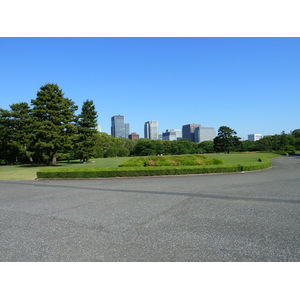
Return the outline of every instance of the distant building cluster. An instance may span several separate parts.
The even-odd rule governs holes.
[[[159,139],[172,141],[177,140],[184,139],[188,139],[194,142],[200,142],[209,140],[212,141],[215,137],[215,131],[213,127],[204,127],[199,124],[191,124],[183,125],[181,129],[168,129],[160,135],[159,132],[158,121],[147,121],[144,125],[144,138],[152,140],[157,140]],[[125,118],[121,115],[116,115],[111,118],[111,135],[115,137],[128,138],[132,140],[137,140],[140,138],[138,134],[134,132],[130,134],[130,127],[129,123],[125,123]]]
[[[182,126],[182,129],[168,129],[161,134],[159,134],[158,121],[147,121],[144,125],[144,138],[152,140],[164,140],[173,141],[183,139],[188,139],[194,142],[199,143],[205,141],[213,141],[216,136],[214,127],[205,127],[199,124],[187,124]],[[125,123],[124,115],[116,115],[111,118],[111,135],[115,137],[128,138],[132,140],[137,140],[141,137],[136,132],[130,133],[130,127],[129,123]],[[248,134],[248,140],[252,141],[256,141],[264,137],[260,134]]]
[[[162,140],[167,140],[172,141],[182,139],[182,130],[178,129],[167,129],[166,131],[162,133]]]

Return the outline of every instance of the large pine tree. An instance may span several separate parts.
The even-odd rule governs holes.
[[[95,109],[95,105],[94,105],[92,100],[87,100],[83,103],[81,112],[77,119],[77,130],[76,147],[75,145],[76,151],[76,156],[84,162],[91,158],[91,157],[95,155],[96,138],[97,128],[96,130],[97,124],[97,113]]]
[[[240,138],[236,136],[236,131],[226,126],[221,126],[218,130],[218,135],[214,139],[214,148],[216,152],[225,152],[230,153],[230,151],[233,151],[237,149],[237,148],[240,144]]]
[[[57,84],[50,84],[50,83],[41,87],[37,94],[37,98],[30,101],[33,106],[32,110],[31,139],[30,149],[34,154],[34,160],[43,161],[47,166],[51,162],[56,164],[56,157],[58,153],[63,153],[73,148],[73,140],[75,131],[75,127],[74,123],[76,118],[75,113],[77,107],[72,100],[65,98],[62,91]]]
[[[10,105],[11,110],[6,110],[0,109],[0,158],[4,159],[8,163],[13,163],[16,161],[25,161],[27,157],[26,156],[26,147],[28,140],[28,134],[29,116],[30,108],[28,104],[24,102]]]

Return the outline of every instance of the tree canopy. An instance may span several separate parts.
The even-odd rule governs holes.
[[[76,131],[75,145],[75,149],[76,156],[80,158],[84,162],[91,158],[93,156],[95,156],[96,136],[95,136],[97,132],[96,128],[97,124],[97,113],[95,109],[95,106],[92,100],[87,100],[83,103],[81,112],[77,118],[76,125],[77,133]]]
[[[75,132],[75,112],[77,108],[73,101],[65,97],[61,89],[55,84],[46,84],[40,88],[40,92],[38,90],[36,99],[30,100],[33,107],[31,111],[32,118],[30,139],[31,141],[29,147],[33,154],[35,160],[40,161],[44,161],[47,166],[50,162],[55,163],[57,155],[73,148],[72,138]]]
[[[240,143],[240,138],[236,136],[236,131],[226,126],[221,126],[218,130],[218,134],[216,138],[215,136],[214,143],[214,148],[216,152],[225,152],[230,153],[230,151],[233,151],[237,149],[237,147]]]

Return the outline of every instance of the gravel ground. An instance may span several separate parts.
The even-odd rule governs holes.
[[[153,177],[93,180],[39,181],[0,181],[0,261],[32,261],[82,261],[89,262],[104,261],[113,262],[138,261],[153,262],[157,261],[232,262],[300,261],[300,156],[274,158],[272,169],[256,172],[216,175]]]

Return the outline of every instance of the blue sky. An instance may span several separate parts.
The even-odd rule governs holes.
[[[104,132],[110,133],[110,120],[113,115],[122,114],[130,125],[130,131],[139,133],[143,138],[143,126],[146,121],[158,120],[160,133],[168,129],[181,129],[182,125],[190,123],[197,123],[203,126],[215,127],[216,132],[219,127],[225,125],[237,131],[238,136],[244,139],[251,133],[260,133],[264,135],[279,134],[283,131],[289,132],[300,127],[299,119],[300,103],[300,38],[277,37],[273,38],[231,37],[220,38],[192,37],[158,38],[144,37],[127,38],[123,37],[99,38],[9,38],[1,37],[0,42],[0,74],[1,78],[0,107],[7,109],[10,104],[26,101],[30,103],[41,86],[47,83],[57,83],[67,97],[73,100],[79,107],[79,113],[82,103],[87,99],[94,101],[98,114],[98,123]]]

